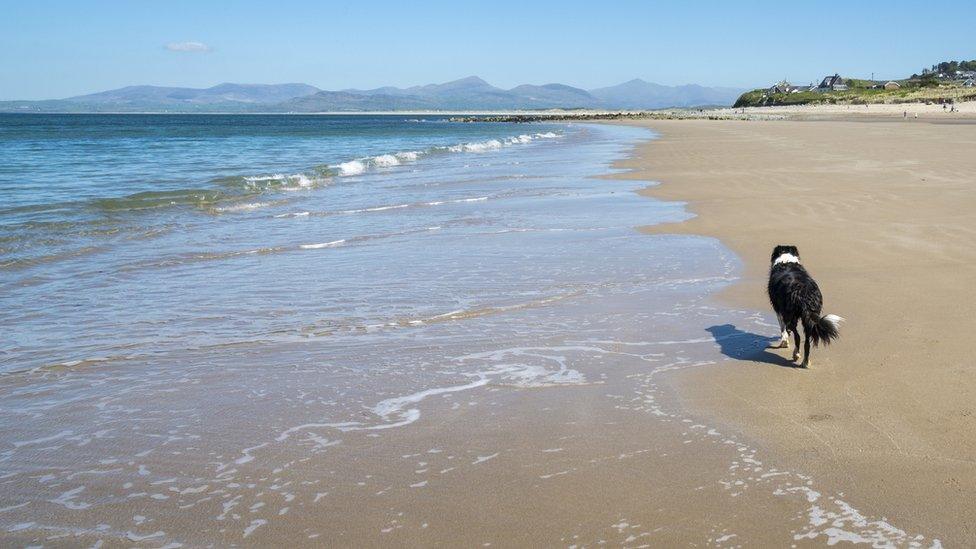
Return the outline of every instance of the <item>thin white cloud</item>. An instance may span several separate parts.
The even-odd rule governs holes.
[[[207,45],[203,43],[195,41],[187,41],[183,42],[175,42],[167,44],[165,48],[170,51],[177,52],[202,53],[211,51],[211,48]]]

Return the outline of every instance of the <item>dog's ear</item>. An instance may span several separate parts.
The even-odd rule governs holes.
[[[796,246],[788,245],[778,245],[775,246],[771,256],[771,262],[775,262],[775,260],[784,254],[789,254],[793,255],[798,258],[799,258],[798,250]]]
[[[778,245],[774,247],[772,252],[770,261],[773,262],[781,255],[786,252],[788,246],[782,245]]]

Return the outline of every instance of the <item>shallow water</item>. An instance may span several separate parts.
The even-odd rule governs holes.
[[[574,188],[552,186],[543,164],[521,165],[520,148],[546,149],[545,141],[571,141],[576,132],[539,126],[459,124],[394,117],[336,117],[6,116],[0,136],[0,189],[5,199],[0,208],[0,282],[6,301],[0,322],[12,328],[3,342],[0,371],[278,338],[321,331],[329,324],[340,329],[446,312],[446,308],[478,304],[464,284],[435,283],[474,266],[457,264],[456,257],[415,261],[428,242],[455,244],[474,234],[518,224],[519,209],[566,202]],[[544,220],[538,228],[573,227],[569,218]]]
[[[393,542],[652,543],[659,531],[621,517],[658,508],[677,539],[742,544],[733,497],[765,502],[783,519],[762,541],[840,540],[921,545],[925,541],[861,514],[833,495],[817,492],[810,478],[760,462],[756,448],[684,414],[660,378],[671,371],[715,363],[737,345],[762,344],[775,329],[762,314],[716,308],[707,296],[737,277],[738,260],[714,239],[642,235],[633,227],[688,218],[681,205],[638,197],[639,182],[596,179],[636,141],[653,137],[643,129],[598,125],[462,125],[394,117],[206,117],[73,119],[70,125],[40,117],[38,130],[4,128],[6,165],[0,188],[10,199],[0,214],[4,251],[0,269],[3,376],[0,380],[0,521],[10,540],[204,545],[249,542]],[[609,520],[601,526],[553,515],[531,534],[510,532],[505,512],[477,520],[444,521],[444,514],[483,504],[465,493],[475,484],[504,501],[550,497],[538,483],[618,472],[614,466],[654,455],[643,476],[660,484],[668,467],[703,461],[694,476],[672,478],[673,493],[718,506],[709,520],[677,528],[667,514],[683,512],[664,492],[636,505],[618,502],[591,512]],[[30,155],[31,150],[54,156],[55,170]],[[52,188],[40,193],[46,175]]]

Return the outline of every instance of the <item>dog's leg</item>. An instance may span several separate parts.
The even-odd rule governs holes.
[[[794,336],[794,350],[792,358],[793,361],[797,361],[800,357],[800,337],[797,326],[795,323],[792,327],[792,331]]]
[[[769,345],[769,348],[789,348],[789,333],[786,328],[783,320],[781,315],[777,312],[777,318],[779,325],[781,334],[781,338],[779,342]]]
[[[811,365],[810,356],[810,347],[811,339],[809,334],[805,332],[804,349],[803,360],[801,364],[801,368],[807,368]],[[799,343],[797,340],[797,346]]]

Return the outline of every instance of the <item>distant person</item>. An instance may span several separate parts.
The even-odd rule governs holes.
[[[912,114],[914,114],[914,119],[918,120],[916,119],[918,119],[918,114],[917,112]]]
[[[903,112],[903,118],[906,119],[907,119],[907,110]]]

